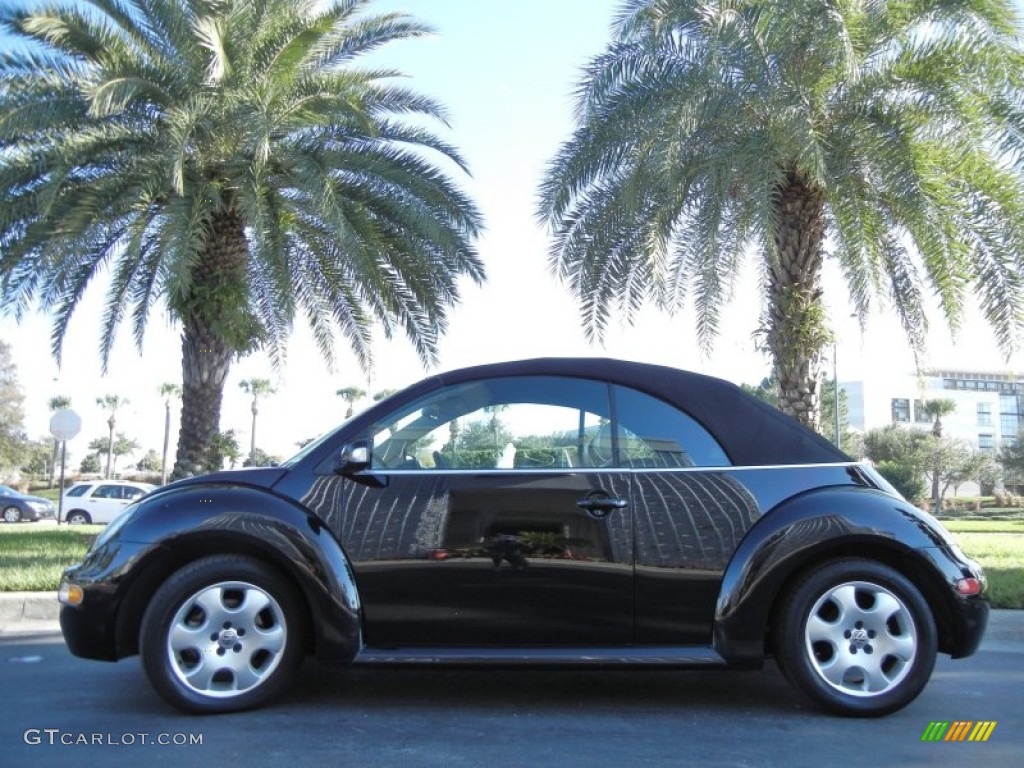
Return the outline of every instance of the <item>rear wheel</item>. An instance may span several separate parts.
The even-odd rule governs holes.
[[[75,510],[68,514],[66,521],[69,524],[80,524],[82,525],[91,523],[91,518],[87,512],[79,510]]]
[[[879,716],[898,710],[917,697],[930,678],[937,652],[936,630],[931,611],[917,588],[904,576],[888,566],[869,560],[850,559],[833,561],[805,575],[784,600],[776,618],[775,649],[777,660],[786,677],[812,699],[836,713],[858,716]]]
[[[304,654],[305,642],[304,612],[298,592],[286,578],[256,559],[235,555],[203,558],[177,571],[157,590],[143,617],[140,639],[141,662],[154,688],[166,701],[185,711],[203,713],[235,711],[259,706],[282,693],[291,683]]]

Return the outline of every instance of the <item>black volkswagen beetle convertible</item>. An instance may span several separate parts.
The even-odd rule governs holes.
[[[781,413],[722,380],[662,367],[601,359],[539,359],[472,368],[436,375],[393,395],[314,442],[280,467],[216,473],[170,484],[134,503],[104,531],[82,563],[65,571],[60,590],[62,632],[77,656],[111,661],[139,653],[147,676],[161,697],[187,712],[223,712],[259,706],[284,691],[305,656],[352,665],[593,666],[604,668],[758,668],[772,655],[790,682],[822,706],[846,715],[883,715],[909,704],[927,684],[938,652],[961,658],[976,651],[988,619],[984,575],[937,522],[902,499],[879,475]]]

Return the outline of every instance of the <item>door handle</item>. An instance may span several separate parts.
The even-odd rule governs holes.
[[[602,518],[608,516],[613,510],[625,508],[628,504],[626,500],[615,497],[611,497],[602,492],[596,492],[589,496],[576,502],[577,506],[587,512],[588,515],[595,518]]]

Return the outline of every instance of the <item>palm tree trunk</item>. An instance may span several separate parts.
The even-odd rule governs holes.
[[[165,419],[161,469],[161,486],[167,483],[167,462],[169,446],[170,414],[170,399],[165,402]]]
[[[248,247],[240,214],[231,210],[229,206],[214,216],[205,246],[192,272],[194,287],[192,295],[182,299],[179,308],[184,327],[182,338],[182,405],[178,447],[172,480],[205,472],[212,437],[218,432],[224,383],[234,354],[243,349],[252,349],[258,346],[253,337],[259,329],[249,323],[246,270],[248,258]]]
[[[182,338],[182,406],[179,439],[172,480],[204,473],[211,439],[218,430],[224,382],[229,371],[233,350],[207,326],[195,317],[186,322]]]
[[[109,431],[109,435],[106,466],[105,478],[109,480],[112,476],[113,452],[115,421],[113,414],[108,421]]]
[[[820,284],[825,226],[824,192],[807,184],[796,172],[790,171],[785,182],[776,192],[773,201],[778,223],[774,236],[775,256],[768,264],[767,337],[779,390],[779,408],[811,428],[819,427],[822,350],[828,339]]]
[[[254,400],[252,408],[252,417],[251,440],[250,452],[249,456],[251,464],[255,465],[256,435],[256,431],[257,407]]]

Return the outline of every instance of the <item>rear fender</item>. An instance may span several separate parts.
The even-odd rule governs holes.
[[[765,637],[775,600],[790,578],[800,570],[824,559],[849,555],[875,556],[895,563],[915,561],[914,550],[947,546],[950,540],[918,510],[901,499],[880,491],[857,487],[836,487],[808,492],[783,502],[768,512],[748,531],[726,569],[717,603],[713,636],[716,649],[727,661],[740,667],[756,667],[762,663],[765,653]]]

